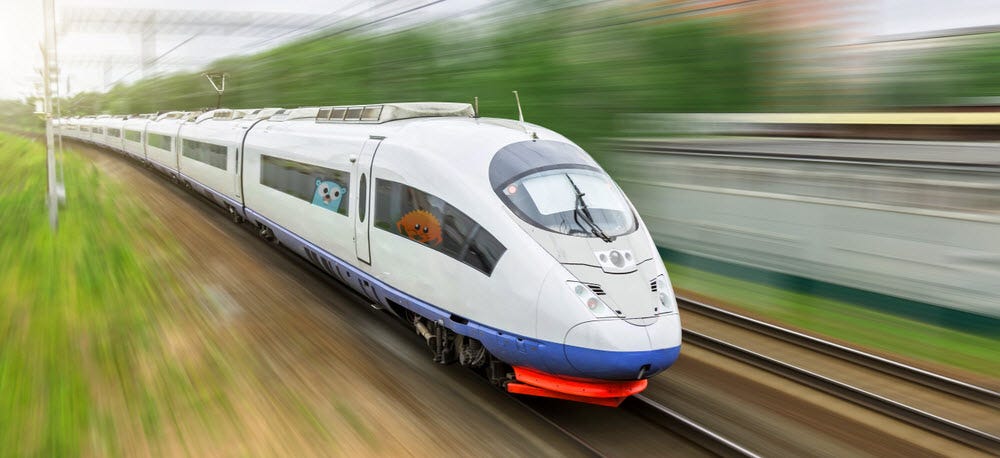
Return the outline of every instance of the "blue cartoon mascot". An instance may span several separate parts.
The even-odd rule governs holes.
[[[316,179],[316,188],[312,204],[325,208],[331,211],[337,212],[340,206],[341,201],[348,190],[332,181]]]

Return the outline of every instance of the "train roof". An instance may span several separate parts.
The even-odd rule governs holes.
[[[384,123],[397,120],[433,117],[461,117],[472,118],[475,114],[471,104],[465,103],[441,102],[406,102],[402,103],[390,103],[358,105],[304,107],[277,111],[271,117],[271,121],[282,121],[312,118],[318,122],[341,123]]]
[[[284,110],[280,108],[269,108],[239,109],[220,108],[218,109],[210,110],[200,114],[193,120],[196,124],[209,119],[218,120],[247,120],[268,119],[273,115]]]

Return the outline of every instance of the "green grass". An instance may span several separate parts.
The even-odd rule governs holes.
[[[165,373],[187,370],[181,363],[164,358],[160,343],[161,324],[170,321],[169,313],[182,293],[167,261],[178,257],[168,235],[152,224],[148,209],[75,155],[66,153],[64,166],[68,205],[61,210],[58,231],[49,228],[45,201],[46,185],[43,146],[26,139],[0,133],[0,281],[0,442],[4,455],[72,456],[82,454],[125,455],[136,439],[123,442],[121,437],[138,432],[141,441],[156,435],[164,421],[163,410],[198,392],[189,377],[163,384]]]
[[[674,286],[712,299],[721,303],[738,307],[770,320],[878,351],[952,367],[994,378],[1000,378],[1000,339],[974,335],[884,313],[847,303],[733,278],[668,262],[667,267]]]

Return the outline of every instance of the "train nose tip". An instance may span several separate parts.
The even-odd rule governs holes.
[[[680,344],[680,325],[673,320],[661,319],[647,326],[637,326],[620,319],[590,321],[576,325],[567,333],[565,341],[565,355],[569,364],[577,371],[579,376],[615,380],[637,379],[655,375],[673,364],[679,354]]]

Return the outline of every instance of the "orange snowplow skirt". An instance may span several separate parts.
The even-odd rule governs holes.
[[[616,407],[629,396],[639,393],[645,389],[648,383],[647,379],[628,381],[614,381],[571,378],[554,375],[523,367],[514,366],[515,377],[516,381],[508,383],[507,388],[508,392],[512,393],[569,400],[607,406]]]

